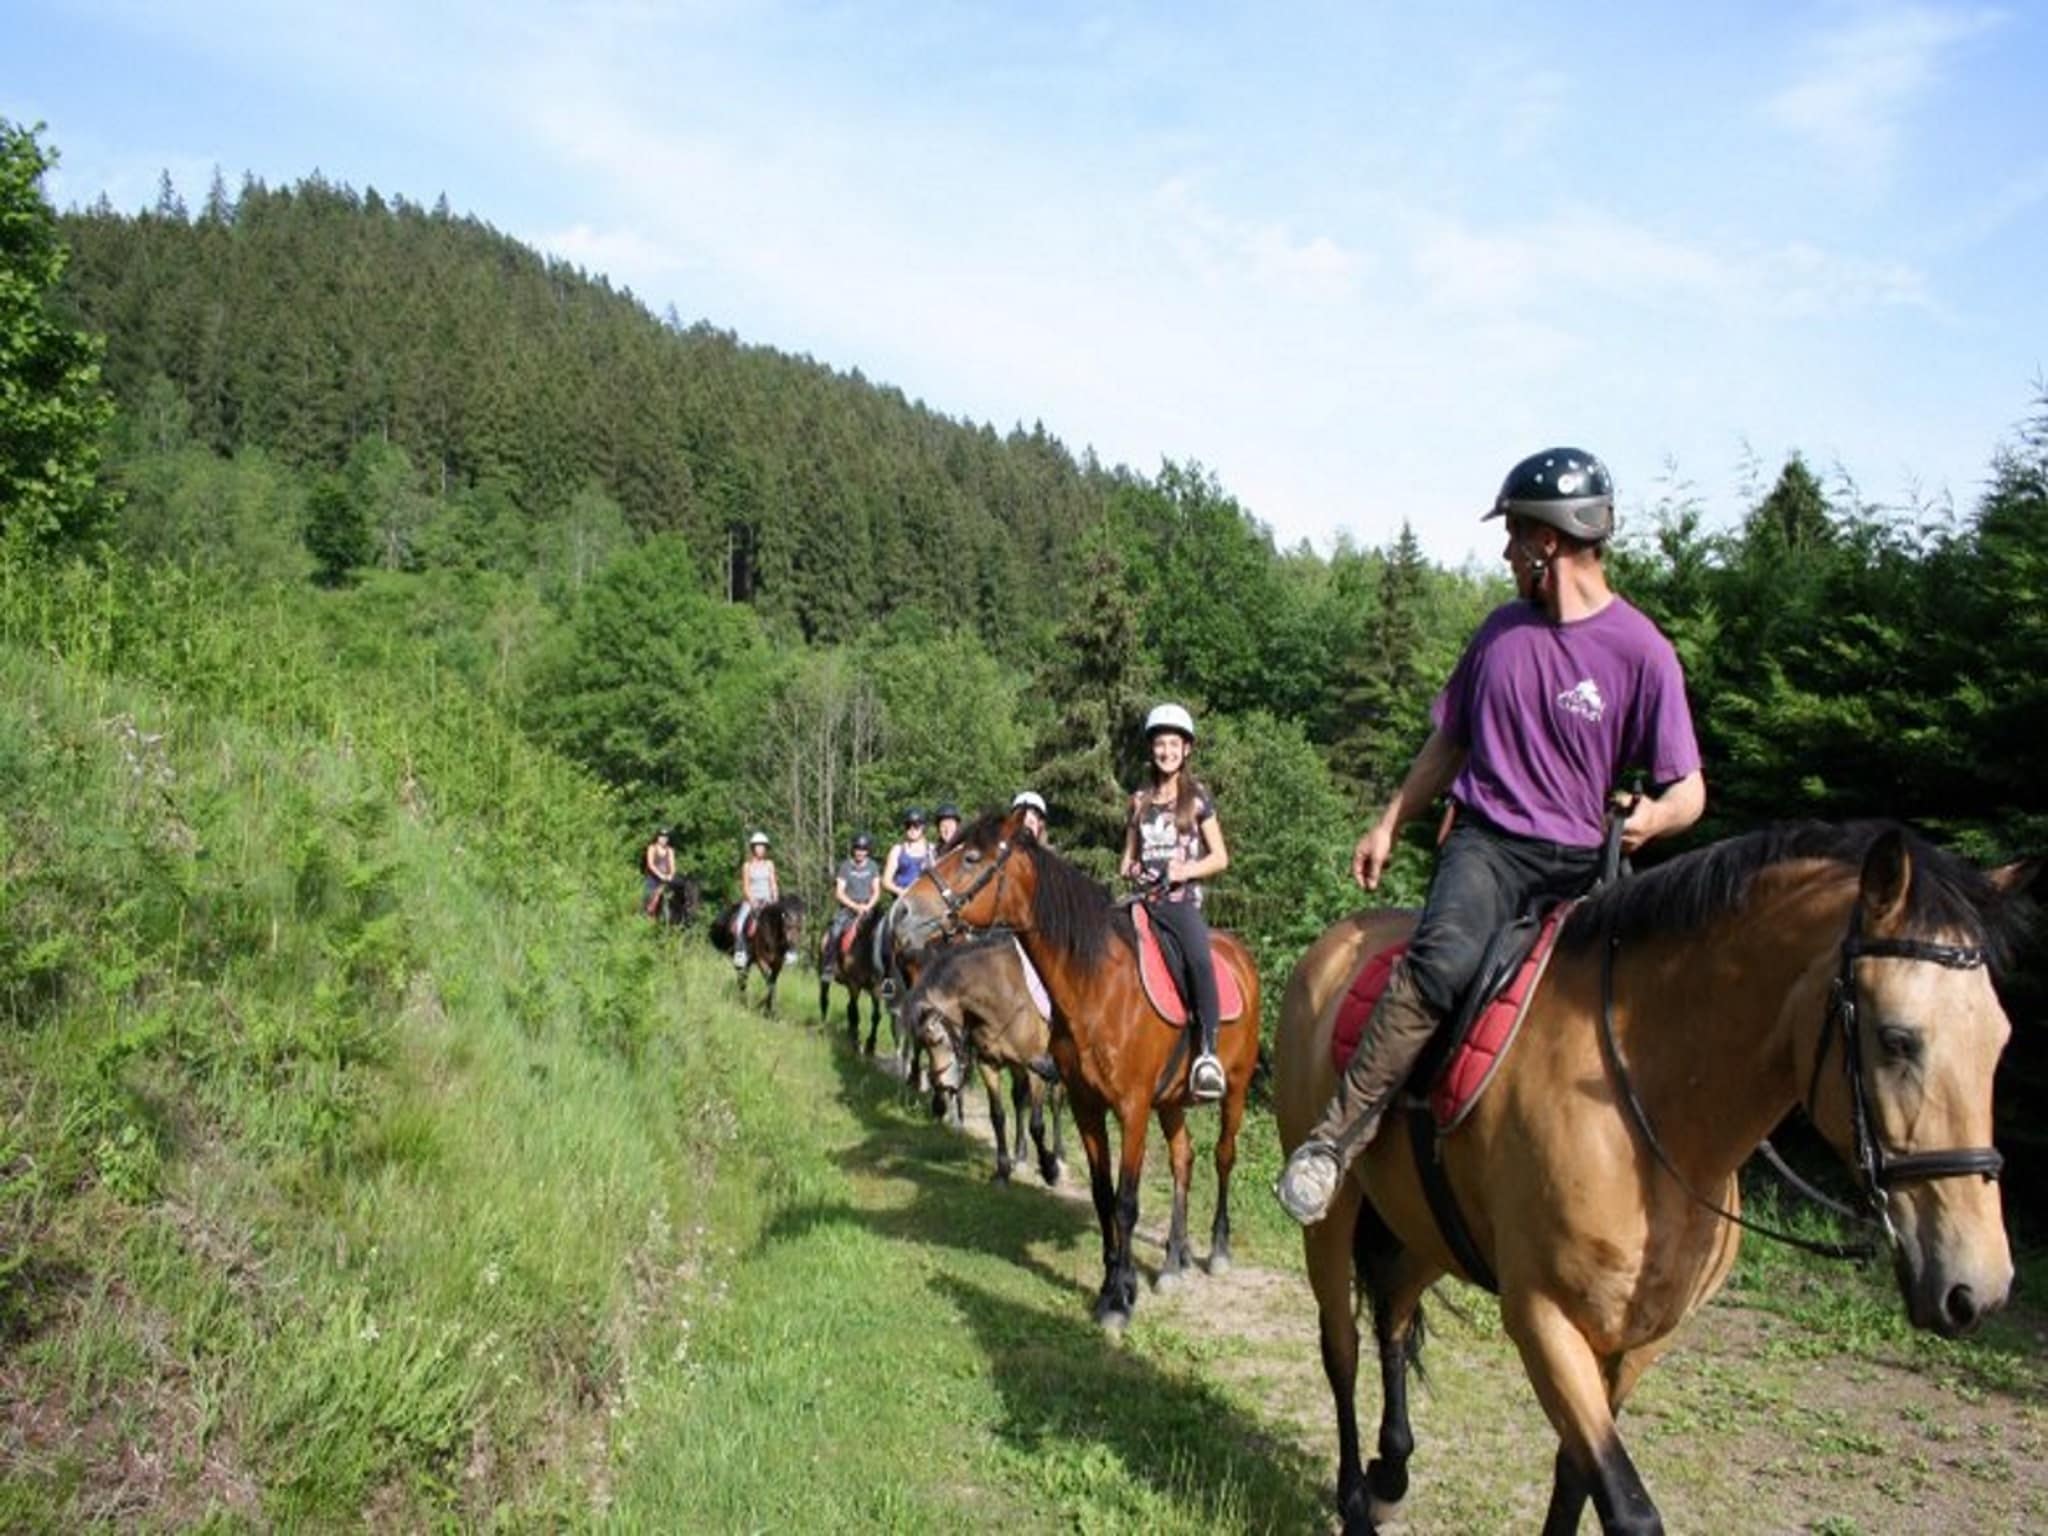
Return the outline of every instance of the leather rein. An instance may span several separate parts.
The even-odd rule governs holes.
[[[1899,1240],[1888,1206],[1889,1191],[1902,1185],[1971,1175],[1994,1181],[2003,1169],[2003,1156],[1993,1147],[1967,1147],[1901,1154],[1885,1146],[1876,1132],[1858,1024],[1859,994],[1854,967],[1860,958],[1893,958],[1936,964],[1952,970],[1974,970],[1989,963],[1986,948],[1904,939],[1868,938],[1862,934],[1860,905],[1853,910],[1840,949],[1839,967],[1831,985],[1821,1038],[1802,1108],[1813,1121],[1822,1068],[1839,1037],[1849,1091],[1854,1163],[1864,1210],[1855,1211],[1823,1197],[1795,1179],[1802,1192],[1812,1194],[1838,1213],[1879,1229],[1888,1247],[1896,1250]],[[1826,1258],[1863,1259],[1875,1252],[1874,1243],[1823,1243],[1766,1226],[1728,1210],[1698,1192],[1679,1170],[1658,1138],[1632,1082],[1613,1025],[1614,957],[1621,944],[1610,919],[1602,954],[1600,1026],[1602,1039],[1626,1114],[1663,1168],[1695,1203],[1746,1230]]]

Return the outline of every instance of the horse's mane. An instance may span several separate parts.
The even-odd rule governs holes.
[[[1089,968],[1100,963],[1112,935],[1136,950],[1136,932],[1128,913],[1112,901],[1105,887],[1026,833],[1013,844],[1017,855],[1031,859],[1036,875],[1031,926],[1050,944]],[[990,811],[961,833],[957,841],[993,855],[1007,814]]]
[[[1917,932],[1955,932],[1991,950],[1994,964],[2003,965],[2020,942],[2030,919],[2029,903],[2006,898],[1979,868],[1898,822],[1877,820],[1838,824],[1804,821],[1778,824],[1707,845],[1607,887],[1580,905],[1566,922],[1561,942],[1577,951],[1593,946],[1609,931],[1622,940],[1693,931],[1742,905],[1757,875],[1772,866],[1797,860],[1818,860],[1842,865],[1854,878],[1877,839],[1889,832],[1902,833],[1912,867],[1906,921]]]

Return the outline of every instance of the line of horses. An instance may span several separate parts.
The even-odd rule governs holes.
[[[2007,1299],[2013,1275],[1992,1148],[1992,1072],[2011,1030],[1991,978],[2022,929],[2031,864],[1981,871],[1892,823],[1774,828],[1702,848],[1606,888],[1577,907],[1531,1001],[1517,1042],[1470,1115],[1426,1149],[1404,1135],[1378,1138],[1303,1243],[1338,1430],[1338,1505],[1345,1532],[1370,1532],[1405,1496],[1413,1439],[1406,1408],[1407,1370],[1419,1358],[1424,1293],[1444,1274],[1465,1274],[1424,1188],[1424,1156],[1439,1162],[1533,1387],[1559,1438],[1545,1532],[1574,1532],[1590,1502],[1605,1532],[1658,1532],[1662,1522],[1616,1431],[1616,1416],[1646,1369],[1725,1280],[1737,1252],[1741,1165],[1781,1118],[1798,1105],[1849,1167],[1915,1326],[1958,1336]],[[1159,1287],[1176,1285],[1193,1269],[1187,1210],[1192,1168],[1184,1038],[1146,1000],[1130,915],[1098,884],[1034,839],[1020,814],[987,814],[950,842],[890,912],[898,952],[917,975],[903,1014],[929,1047],[942,1086],[964,1082],[964,1049],[1026,1081],[1042,1052],[1057,1065],[1085,1149],[1104,1260],[1093,1315],[1112,1331],[1127,1326],[1139,1292],[1132,1240],[1149,1125],[1156,1117],[1169,1146],[1174,1196]],[[1330,1038],[1339,1000],[1363,967],[1411,928],[1414,914],[1378,911],[1338,921],[1302,956],[1286,986],[1272,1048],[1273,1101],[1284,1151],[1300,1144],[1337,1083]],[[1221,1102],[1209,1271],[1230,1265],[1230,1177],[1259,1044],[1259,975],[1249,950],[1222,932],[1215,953],[1245,995],[1244,1019],[1220,1031],[1228,1088]],[[1383,1389],[1375,1456],[1363,1461],[1355,1402],[1361,1297],[1369,1308]],[[1020,996],[1019,951],[1043,978],[1050,1018]],[[868,1050],[877,1029],[879,977],[871,978]],[[848,1001],[848,1037],[857,1041],[857,991]]]

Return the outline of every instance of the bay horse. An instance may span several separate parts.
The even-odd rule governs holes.
[[[686,929],[696,922],[701,904],[701,883],[694,876],[678,875],[663,882],[659,892],[656,916],[663,925]]]
[[[1602,890],[1571,913],[1514,1046],[1469,1117],[1436,1148],[1477,1253],[1497,1279],[1501,1318],[1559,1440],[1545,1533],[1574,1532],[1589,1497],[1605,1532],[1661,1532],[1662,1522],[1616,1431],[1615,1415],[1679,1326],[1720,1288],[1736,1256],[1740,1165],[1796,1104],[1856,1173],[1867,1210],[1885,1236],[1909,1318],[1918,1327],[1957,1336],[2006,1300],[2013,1274],[1991,1146],[1993,1069],[2010,1032],[1990,971],[2018,937],[2031,863],[1985,873],[1894,824],[1804,824],[1756,832],[1695,851]],[[1406,1493],[1411,1440],[1405,1370],[1419,1349],[1422,1293],[1442,1274],[1462,1273],[1423,1195],[1410,1138],[1380,1134],[1304,1242],[1339,1435],[1338,1507],[1347,1532],[1365,1531]],[[1407,935],[1412,913],[1354,915],[1326,931],[1296,965],[1285,992],[1273,1084],[1283,1148],[1299,1146],[1338,1085],[1330,1040],[1338,1001],[1367,958]],[[1353,1258],[1372,1316],[1383,1387],[1377,1458],[1361,1471],[1354,1396],[1358,1351]]]
[[[990,937],[937,949],[904,1001],[902,1018],[907,1029],[930,1052],[932,1076],[942,1092],[957,1096],[964,1091],[966,1058],[972,1053],[987,1096],[996,1154],[995,1182],[1007,1184],[1015,1163],[1024,1159],[1027,1127],[1045,1184],[1058,1184],[1062,1147],[1059,1088],[1032,1072],[1030,1065],[1050,1052],[1051,1027],[1032,998],[1015,938],[1000,932]],[[1009,1142],[1000,1093],[1000,1073],[1007,1071],[1017,1123],[1014,1151]],[[1044,1127],[1048,1109],[1053,1123],[1050,1145]]]
[[[756,908],[750,916],[753,932],[748,944],[748,968],[738,975],[739,994],[745,998],[749,971],[758,970],[767,982],[762,1008],[772,1012],[776,985],[783,967],[799,947],[804,906],[800,897],[792,895]],[[726,955],[732,953],[734,944],[733,923],[740,904],[724,905],[707,930],[715,948]]]
[[[1169,1237],[1155,1287],[1166,1291],[1181,1283],[1192,1263],[1187,1236],[1187,1200],[1194,1153],[1187,1129],[1189,1041],[1151,1007],[1140,980],[1135,929],[1129,913],[1113,904],[1106,890],[1035,839],[1020,810],[984,815],[948,845],[897,902],[898,945],[914,952],[959,930],[1003,926],[1013,931],[1046,985],[1052,1007],[1051,1046],[1089,1162],[1093,1202],[1102,1233],[1104,1277],[1092,1309],[1096,1322],[1113,1331],[1127,1326],[1138,1292],[1133,1246],[1148,1123],[1155,1112],[1169,1143],[1174,1190]],[[1230,1266],[1229,1185],[1248,1088],[1258,1053],[1258,975],[1252,956],[1234,934],[1214,934],[1217,962],[1230,968],[1245,999],[1243,1019],[1220,1027],[1218,1050],[1228,1076],[1215,1159],[1219,1194],[1211,1234],[1210,1273],[1220,1274]],[[1117,1175],[1112,1181],[1107,1118],[1113,1112],[1122,1133]]]
[[[864,1053],[873,1056],[883,1009],[882,992],[883,976],[874,965],[874,936],[885,911],[879,902],[857,918],[850,929],[835,935],[828,925],[819,951],[819,1022],[822,1027],[828,1018],[830,989],[835,978],[846,991],[846,1020],[849,1044],[860,1049],[859,1002],[864,994],[869,1001],[869,1024]],[[838,954],[829,953],[836,946]]]

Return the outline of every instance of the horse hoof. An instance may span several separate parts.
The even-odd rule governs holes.
[[[1395,1463],[1375,1458],[1368,1463],[1365,1480],[1370,1518],[1375,1522],[1384,1522],[1394,1517],[1408,1490],[1409,1477],[1405,1462]]]
[[[1186,1275],[1180,1270],[1162,1271],[1155,1276],[1153,1287],[1155,1294],[1167,1295],[1182,1289],[1186,1282]]]
[[[992,1182],[998,1185],[1007,1186],[1011,1181],[1011,1170],[1007,1167],[997,1167],[992,1174]]]
[[[1061,1174],[1061,1166],[1057,1160],[1048,1159],[1040,1162],[1040,1171],[1043,1182],[1050,1187],[1059,1185]]]
[[[1098,1311],[1095,1320],[1104,1333],[1114,1336],[1122,1336],[1129,1326],[1130,1314],[1122,1310]]]
[[[1213,1277],[1220,1277],[1229,1274],[1232,1268],[1232,1261],[1227,1253],[1217,1252],[1210,1255],[1207,1265],[1207,1273]]]

